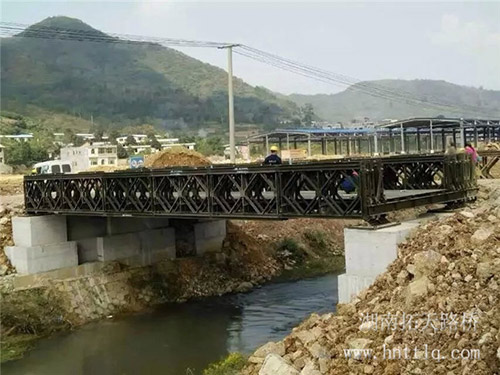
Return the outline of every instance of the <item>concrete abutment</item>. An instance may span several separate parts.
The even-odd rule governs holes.
[[[449,214],[429,214],[417,219],[408,221],[395,225],[376,229],[353,227],[344,229],[346,272],[338,277],[338,297],[339,303],[349,303],[364,289],[368,287],[375,281],[376,277],[386,271],[387,267],[398,257],[398,245],[404,241],[410,234],[414,230],[427,221]]]
[[[389,264],[393,262],[397,257],[398,253],[398,245],[408,236],[411,231],[419,226],[419,221],[411,221],[396,225],[378,229],[362,228],[345,228],[344,232],[346,272],[338,277],[339,303],[349,303],[359,292],[372,284],[378,275],[384,272]]]
[[[20,274],[30,274],[44,272],[91,262],[117,261],[133,266],[146,266],[162,260],[180,257],[202,255],[207,252],[220,252],[226,233],[226,220],[196,220],[153,218],[45,215],[43,216],[34,216],[14,217],[12,223],[15,246],[7,247],[5,253]]]

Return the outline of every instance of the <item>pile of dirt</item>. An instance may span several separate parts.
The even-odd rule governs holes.
[[[500,363],[500,182],[487,182],[486,190],[487,199],[444,219],[434,221],[422,226],[406,241],[399,246],[398,259],[350,304],[338,304],[337,314],[312,315],[281,342],[267,344],[257,350],[249,359],[249,364],[242,372],[247,375],[304,374],[460,374],[490,375],[498,372]],[[347,358],[345,349],[358,349],[351,352],[351,358]]]
[[[323,231],[326,234],[333,240],[338,241],[339,245],[343,246],[343,230],[346,224],[352,224],[357,221],[353,221],[324,219],[317,219],[299,218],[301,219],[279,220],[281,221],[269,220],[248,220],[232,221],[237,225],[241,227],[244,232],[256,238],[276,242],[286,238],[298,238],[305,232],[313,230]]]
[[[14,195],[23,194],[23,175],[4,175],[0,174],[0,195]]]
[[[11,220],[12,216],[19,215],[19,212],[4,207],[0,207],[0,276],[4,276],[15,272],[15,268],[11,264],[4,251],[5,246],[14,246],[12,235],[12,225]]]
[[[201,154],[195,151],[187,149],[183,147],[174,147],[147,156],[145,160],[145,167],[150,168],[161,168],[177,166],[206,166],[211,165],[209,160]]]

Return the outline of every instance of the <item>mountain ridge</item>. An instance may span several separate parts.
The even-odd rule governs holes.
[[[44,114],[45,119],[51,113],[90,119],[105,127],[121,128],[131,125],[150,124],[168,130],[175,129],[194,131],[207,127],[214,127],[223,135],[227,127],[227,71],[193,58],[177,50],[150,43],[104,43],[37,38],[42,29],[46,37],[52,31],[80,30],[82,34],[113,38],[81,21],[70,17],[58,16],[48,18],[25,29],[20,35],[29,37],[3,38],[0,46],[2,98],[2,109],[26,115]],[[271,129],[285,123],[299,124],[302,115],[299,108],[308,103],[313,105],[316,116],[330,122],[361,122],[367,117],[375,121],[386,119],[428,116],[467,117],[500,117],[500,91],[462,86],[440,80],[403,80],[391,79],[359,82],[336,94],[303,95],[299,94],[283,95],[258,86],[250,85],[234,76],[235,114],[237,124],[254,124],[266,129]],[[447,107],[440,108],[430,107],[425,103],[436,101],[450,103],[459,108],[458,112]],[[420,105],[411,104],[405,98],[406,94],[421,101]],[[366,91],[381,96],[390,96],[391,100],[370,95]],[[473,111],[478,106],[479,112]]]
[[[308,103],[312,104],[318,116],[328,121],[336,121],[347,122],[353,120],[361,121],[366,117],[378,121],[389,118],[397,118],[420,117],[424,116],[435,117],[440,115],[448,117],[500,117],[500,91],[458,85],[442,80],[417,79],[413,80],[389,79],[360,82],[339,93],[333,94],[318,94],[312,95],[292,94],[285,96],[300,106]],[[366,91],[374,92],[375,87],[379,89],[378,93],[390,92],[394,100],[386,100],[375,96],[369,95]],[[421,105],[405,103],[405,95],[422,101]],[[444,106],[437,108],[425,103],[437,103],[452,104],[454,108]],[[479,112],[472,108],[478,107]],[[400,93],[400,98],[396,95]]]
[[[152,123],[166,128],[179,123],[188,128],[195,128],[210,123],[225,125],[227,121],[227,71],[200,61],[176,50],[149,43],[100,43],[89,41],[72,41],[55,39],[11,37],[1,39],[2,100],[5,109],[22,113],[31,105],[53,111],[94,117],[98,122],[111,124]],[[237,122],[261,124],[265,123],[276,124],[283,118],[289,118],[297,112],[296,105],[286,99],[279,98],[268,90],[260,87],[254,87],[235,77],[233,82],[235,97],[235,116]],[[38,36],[41,30],[79,30],[106,35],[79,20],[59,16],[46,19],[27,28],[20,36]]]

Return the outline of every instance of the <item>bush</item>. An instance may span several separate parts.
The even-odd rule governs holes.
[[[278,255],[282,258],[287,258],[292,259],[296,262],[302,262],[305,258],[305,252],[303,246],[299,242],[292,238],[287,237],[280,241],[277,246],[277,251]]]
[[[53,295],[49,296],[45,288],[39,288],[2,294],[0,301],[2,308],[0,312],[2,331],[7,331],[12,334],[21,334],[44,335],[55,331],[64,326],[68,326],[68,322],[64,320],[60,301]]]
[[[230,353],[227,357],[218,362],[209,365],[209,367],[203,371],[203,375],[237,375],[239,371],[243,368],[246,363],[246,359],[242,354],[238,353]]]
[[[308,243],[311,249],[324,253],[328,251],[330,247],[330,245],[326,235],[324,232],[317,230],[306,230],[303,234],[304,238]]]

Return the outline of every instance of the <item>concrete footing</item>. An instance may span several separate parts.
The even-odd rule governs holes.
[[[220,251],[226,235],[226,220],[198,220],[194,221],[171,219],[171,225],[175,228],[176,238],[176,253],[178,257],[195,256],[199,256],[209,252],[216,252]]]
[[[346,268],[346,272],[338,277],[339,299],[339,303],[348,303],[362,290],[372,284],[376,277],[385,271],[388,265],[397,258],[397,254],[398,244],[402,242],[412,230],[418,227],[420,223],[417,221],[411,221],[402,223],[398,225],[374,230],[355,228],[344,228]]]
[[[226,220],[184,220],[180,219],[170,220],[162,218],[91,217],[47,215],[40,216],[14,217],[12,223],[15,246],[7,248],[6,254],[20,274],[28,274],[44,272],[89,262],[119,261],[126,264],[144,266],[166,259],[173,259],[179,256],[191,256],[220,251],[226,232]]]
[[[27,274],[43,272],[78,265],[78,259],[77,246],[76,242],[67,240],[67,226],[65,217],[53,215],[49,216],[16,217],[12,218],[13,238],[16,246],[6,247],[5,251],[8,258],[19,274]]]
[[[209,221],[200,222],[194,225],[194,242],[197,255],[201,255],[207,252],[216,252],[220,251],[223,242],[226,236],[226,220],[213,220]]]

